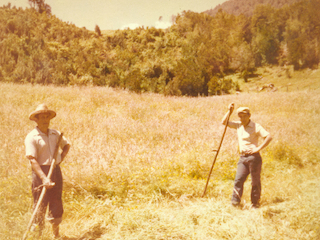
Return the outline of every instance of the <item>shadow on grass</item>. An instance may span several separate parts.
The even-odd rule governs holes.
[[[96,225],[90,228],[87,232],[82,235],[78,237],[74,237],[62,236],[58,239],[60,240],[92,240],[100,238],[103,234],[104,233],[106,232],[106,228],[101,226],[101,224],[96,224]]]

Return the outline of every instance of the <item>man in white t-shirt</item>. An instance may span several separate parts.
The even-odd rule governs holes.
[[[243,192],[243,186],[249,174],[251,174],[252,183],[251,196],[252,208],[259,208],[259,202],[261,194],[261,182],[260,177],[262,164],[262,160],[261,156],[259,152],[269,144],[272,139],[271,135],[259,124],[255,123],[250,119],[251,115],[249,107],[241,107],[237,109],[237,113],[240,121],[227,121],[228,117],[228,112],[224,117],[222,121],[223,124],[229,127],[237,130],[238,140],[239,144],[240,158],[238,162],[237,171],[235,179],[233,192],[231,201],[233,206],[239,206]],[[232,102],[229,106],[230,116],[234,109],[234,105]],[[259,138],[263,138],[263,142],[259,146]]]
[[[62,138],[59,146],[62,150],[62,153],[57,155],[56,160],[56,166],[53,171],[51,179],[47,177],[54,155],[55,148],[61,133],[53,129],[49,129],[50,120],[56,116],[56,114],[53,110],[49,110],[45,104],[41,104],[29,115],[29,119],[34,121],[37,123],[37,127],[28,134],[25,140],[26,157],[29,159],[32,169],[32,192],[34,200],[34,208],[36,206],[41,193],[41,186],[46,187],[47,191],[41,204],[38,213],[37,213],[33,224],[39,227],[40,235],[44,226],[44,219],[47,207],[49,207],[49,214],[48,218],[52,225],[54,235],[57,239],[59,236],[59,225],[62,220],[63,209],[62,200],[62,174],[59,165],[67,154],[70,148],[70,144],[64,136]]]

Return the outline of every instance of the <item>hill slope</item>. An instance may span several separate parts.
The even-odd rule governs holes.
[[[295,70],[306,68],[317,68],[320,61],[320,11],[320,0],[305,0],[277,10],[270,6],[260,5],[252,17],[238,16],[221,12],[212,17],[204,13],[184,12],[177,17],[174,25],[165,30],[152,28],[139,28],[106,32],[102,35],[61,21],[53,15],[40,14],[34,9],[19,9],[9,6],[0,7],[0,81],[22,83],[66,85],[84,85],[107,86],[138,92],[153,92],[168,95],[205,96],[226,94],[236,92],[255,72],[258,68],[273,65],[293,65]],[[233,81],[233,74],[240,75],[239,81]]]
[[[252,16],[253,14],[254,9],[259,5],[269,5],[275,8],[282,8],[283,6],[293,4],[293,3],[301,1],[302,0],[229,0],[225,2],[221,4],[220,4],[213,9],[204,12],[212,16],[213,16],[221,9],[226,12],[230,14],[237,15],[243,14],[247,16]]]

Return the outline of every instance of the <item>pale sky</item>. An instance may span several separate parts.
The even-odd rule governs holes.
[[[149,27],[153,26],[159,28],[168,28],[171,24],[171,16],[190,10],[194,12],[201,12],[212,9],[216,6],[226,1],[227,0],[45,0],[45,3],[49,4],[54,15],[63,21],[72,23],[79,27],[85,27],[90,30],[93,30],[97,24],[101,30],[110,30],[123,29],[128,27],[133,29],[139,26]],[[21,7],[23,8],[30,7],[28,0],[0,0],[0,6],[6,5],[10,2],[12,6]],[[162,16],[162,20],[159,21],[160,16]]]

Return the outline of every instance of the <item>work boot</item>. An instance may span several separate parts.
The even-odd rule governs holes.
[[[240,206],[240,202],[232,201],[231,200],[231,205],[234,207],[239,207]]]
[[[55,239],[59,239],[60,238],[59,229],[59,225],[55,224],[52,225],[53,234]]]
[[[40,239],[41,235],[42,237],[42,232],[44,228],[44,226],[40,225],[39,227],[39,225],[34,223],[34,225],[33,223],[30,229],[30,235],[35,238],[38,239]]]
[[[259,209],[260,206],[257,202],[256,204],[252,204],[251,208],[254,209]]]

